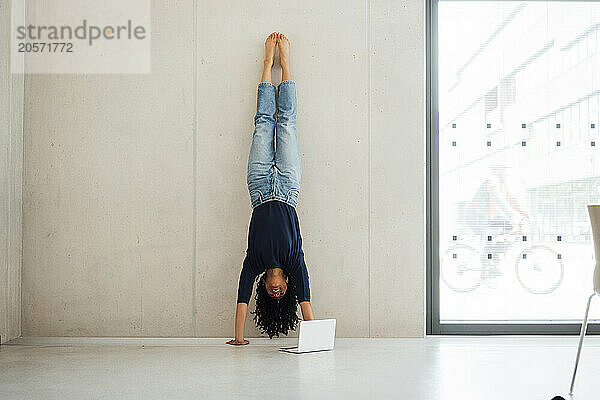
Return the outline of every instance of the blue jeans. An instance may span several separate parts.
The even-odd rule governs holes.
[[[287,80],[280,83],[278,87],[278,98],[276,102],[276,88],[272,83],[262,82],[258,85],[257,102],[257,109],[254,121],[255,127],[248,161],[247,182],[253,209],[264,202],[276,200],[284,202],[295,208],[298,200],[301,176],[301,166],[296,131],[296,100],[295,81]]]

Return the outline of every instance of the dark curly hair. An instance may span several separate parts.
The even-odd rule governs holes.
[[[267,334],[270,338],[277,337],[281,334],[287,335],[290,330],[295,330],[299,320],[297,313],[297,304],[296,287],[291,277],[288,277],[287,289],[285,295],[279,299],[272,298],[267,292],[265,283],[267,275],[265,271],[258,279],[255,298],[256,300],[256,305],[253,319],[259,329],[263,334]]]

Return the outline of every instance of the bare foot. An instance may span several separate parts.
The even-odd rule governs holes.
[[[274,62],[275,51],[277,44],[277,33],[273,31],[267,38],[265,42],[265,55],[263,71],[261,79],[261,82],[265,82],[272,83],[272,69]]]
[[[267,38],[265,42],[265,65],[266,67],[268,63],[268,66],[272,67],[274,61],[275,51],[277,44],[277,33],[273,31]]]
[[[290,43],[287,37],[282,33],[277,33],[278,39],[277,43],[279,50],[280,63],[283,69],[289,68],[289,55]]]

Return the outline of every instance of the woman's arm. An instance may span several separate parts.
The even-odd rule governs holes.
[[[235,327],[235,338],[225,343],[227,344],[236,345],[246,345],[250,342],[244,339],[244,330],[247,313],[248,305],[245,303],[238,303],[236,308]]]
[[[227,344],[236,345],[244,345],[250,343],[246,340],[244,340],[244,329],[248,307],[248,303],[252,295],[253,285],[256,275],[252,270],[248,262],[248,258],[244,258],[243,267],[240,275],[238,287],[237,304],[235,322],[235,339],[226,342]]]
[[[306,321],[315,320],[312,307],[310,301],[304,301],[300,303],[301,313],[302,311],[303,320]]]

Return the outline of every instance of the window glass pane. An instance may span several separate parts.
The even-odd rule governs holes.
[[[496,322],[572,322],[581,319],[587,297],[591,294],[594,259],[591,231],[586,205],[600,203],[600,154],[599,115],[600,70],[598,44],[600,24],[600,2],[548,2],[442,1],[438,7],[439,91],[439,188],[440,323]],[[600,319],[600,307],[592,307],[591,319]]]

